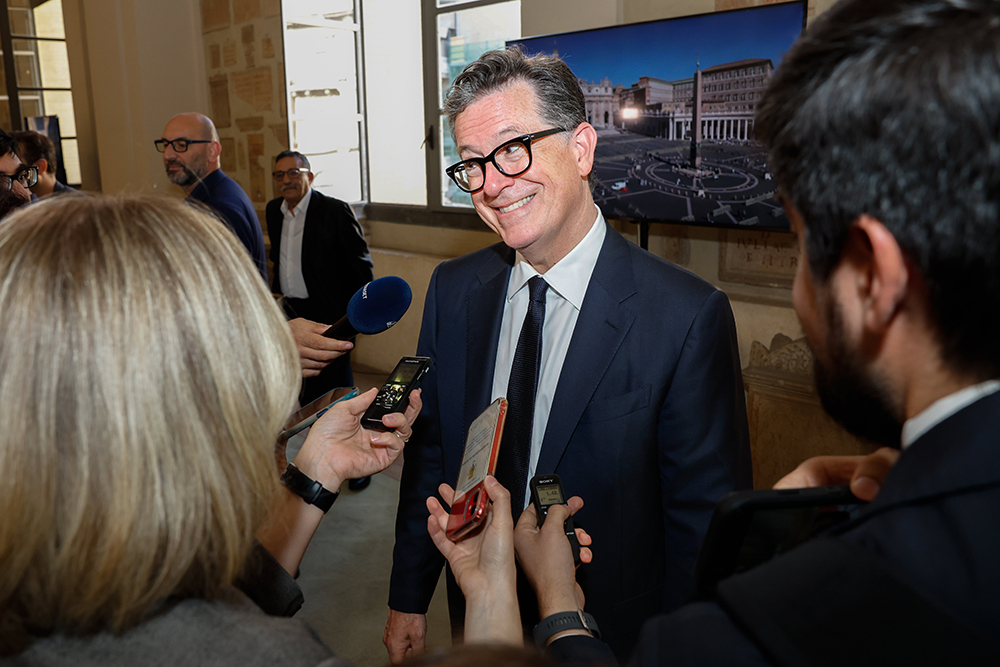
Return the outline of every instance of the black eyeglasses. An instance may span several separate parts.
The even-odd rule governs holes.
[[[519,136],[500,145],[487,156],[482,158],[471,158],[452,165],[445,170],[447,174],[461,190],[471,194],[483,189],[485,182],[485,171],[487,163],[492,163],[499,172],[508,177],[520,176],[530,168],[532,160],[531,143],[535,140],[558,133],[568,131],[563,128],[553,128],[547,130]]]
[[[15,179],[25,188],[30,188],[37,184],[38,176],[38,166],[22,166],[16,174],[12,175],[0,173],[0,188],[11,191]]]
[[[293,179],[297,178],[301,174],[307,174],[311,171],[307,168],[294,168],[286,171],[276,171],[272,172],[273,178],[277,181],[281,181],[287,175]]]
[[[153,142],[158,152],[163,153],[169,145],[176,152],[181,153],[186,152],[191,144],[210,143],[214,142],[211,140],[192,140],[185,138],[180,138],[173,140],[160,139]]]

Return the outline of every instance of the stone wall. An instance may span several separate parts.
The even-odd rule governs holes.
[[[274,156],[288,147],[282,29],[280,0],[201,0],[202,27],[209,92],[210,114],[218,129],[222,146],[222,169],[242,186],[254,203],[266,235],[264,207],[275,194],[271,177]]]

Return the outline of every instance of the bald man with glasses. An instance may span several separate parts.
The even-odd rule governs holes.
[[[212,209],[237,236],[246,248],[266,283],[268,282],[262,228],[255,209],[248,196],[239,185],[222,171],[220,162],[221,148],[217,131],[212,120],[201,114],[188,112],[174,116],[166,125],[162,138],[154,141],[155,148],[162,154],[168,180],[181,187],[189,201],[197,201]]]

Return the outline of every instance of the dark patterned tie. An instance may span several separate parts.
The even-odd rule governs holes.
[[[518,341],[513,361],[507,390],[508,410],[496,470],[496,479],[510,491],[513,517],[516,522],[523,508],[531,445],[532,427],[536,390],[541,363],[542,335],[547,284],[541,276],[534,276],[529,281],[529,303]]]

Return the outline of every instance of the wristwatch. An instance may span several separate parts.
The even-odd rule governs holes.
[[[302,498],[305,502],[317,506],[325,513],[329,510],[339,495],[339,492],[332,492],[324,488],[321,483],[310,478],[299,470],[293,463],[289,463],[280,478],[280,482],[288,489]]]
[[[551,615],[542,620],[535,626],[533,633],[536,643],[541,648],[545,648],[547,643],[552,636],[560,632],[573,629],[584,629],[596,638],[600,639],[600,631],[593,616],[581,610],[570,612],[562,612]]]

